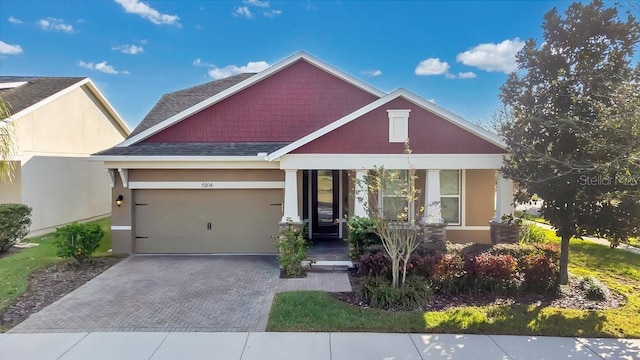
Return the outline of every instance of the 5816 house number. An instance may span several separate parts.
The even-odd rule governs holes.
[[[214,182],[202,182],[201,185],[202,188],[214,188]]]

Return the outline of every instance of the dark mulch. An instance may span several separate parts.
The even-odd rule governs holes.
[[[604,300],[593,301],[586,298],[584,293],[579,286],[579,279],[571,278],[568,285],[561,286],[558,294],[549,294],[545,295],[532,293],[526,293],[509,296],[502,296],[480,293],[471,293],[452,295],[435,294],[431,302],[416,310],[427,311],[439,311],[459,307],[497,305],[528,305],[583,310],[602,310],[620,307],[626,303],[623,296],[612,291],[609,297]],[[356,272],[350,272],[349,277],[354,291],[334,293],[330,294],[335,298],[349,304],[362,307],[371,308],[368,302],[360,296],[359,289],[361,278]]]
[[[89,262],[81,266],[72,262],[58,264],[51,267],[36,271],[29,276],[27,290],[12,304],[0,312],[0,327],[6,330],[16,325],[35,313],[66,295],[103,272],[123,259],[118,257],[101,257],[91,259]]]

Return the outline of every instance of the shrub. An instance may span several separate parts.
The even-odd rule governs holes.
[[[359,272],[364,275],[371,276],[391,278],[391,260],[389,256],[384,252],[380,251],[381,252],[368,253],[364,254],[360,257],[360,261]]]
[[[461,244],[457,243],[455,244],[448,242],[446,245],[446,253],[460,256],[464,258],[467,255],[475,255],[486,251],[491,248],[491,244],[473,243],[465,243]]]
[[[524,290],[528,290],[545,293],[558,288],[558,265],[551,259],[543,255],[526,255],[521,261],[522,271],[524,279],[523,286]]]
[[[288,222],[286,228],[282,230],[276,240],[276,246],[278,250],[278,254],[277,258],[282,269],[285,275],[289,277],[296,277],[304,275],[306,271],[306,269],[301,262],[307,259],[308,242],[304,239],[302,232],[295,228],[291,222]]]
[[[15,244],[23,239],[28,235],[31,222],[30,216],[32,209],[28,206],[21,204],[0,204],[0,253],[4,253]]]
[[[461,256],[457,254],[445,254],[436,264],[433,276],[434,286],[438,292],[448,294],[458,294],[467,290],[466,280],[465,275],[464,262]]]
[[[557,263],[559,261],[560,257],[560,247],[556,244],[531,244],[532,247],[540,254],[545,256],[552,260],[552,261]]]
[[[413,254],[409,259],[409,263],[407,267],[409,274],[426,278],[432,277],[435,272],[437,263],[443,256],[438,252],[435,253]]]
[[[77,263],[82,264],[96,251],[104,234],[104,232],[99,224],[84,223],[82,224],[75,223],[56,229],[55,235],[56,239],[55,243],[58,248],[57,256],[68,258],[73,258]]]
[[[414,310],[419,309],[427,303],[432,298],[433,294],[430,284],[426,279],[419,277],[408,277],[405,284],[394,289],[389,280],[381,277],[371,276],[363,277],[360,287],[360,294],[372,307],[381,309],[394,310]]]
[[[465,260],[465,269],[467,273],[468,281],[471,290],[491,293],[501,295],[513,292],[517,288],[518,282],[517,261],[512,255],[494,255],[487,253],[483,253],[477,256],[468,256]]]
[[[536,225],[525,221],[521,228],[521,235],[520,242],[521,244],[538,243],[546,243],[549,242],[543,229]]]
[[[351,259],[357,259],[372,245],[381,243],[381,239],[374,231],[373,222],[370,218],[360,217],[353,217],[348,220],[347,224],[349,229],[349,235],[345,240],[349,246],[349,255]]]
[[[580,279],[579,284],[580,289],[584,291],[587,299],[596,301],[600,300],[604,300],[609,297],[610,293],[609,289],[603,284],[599,280],[592,276],[586,276]]]

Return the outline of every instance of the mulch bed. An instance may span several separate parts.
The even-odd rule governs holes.
[[[36,271],[29,276],[27,290],[9,306],[0,312],[0,327],[7,329],[16,325],[35,313],[66,295],[103,272],[123,259],[116,257],[101,257],[91,259],[91,261],[82,266],[72,262],[58,264],[51,267]]]
[[[605,300],[593,301],[586,298],[578,283],[578,279],[570,278],[569,284],[561,287],[558,295],[525,294],[519,294],[511,296],[498,296],[489,294],[475,293],[452,295],[435,294],[431,302],[416,310],[425,311],[439,311],[458,307],[498,305],[533,305],[543,307],[550,307],[581,310],[602,310],[620,307],[626,303],[623,296],[612,291],[610,296]],[[355,291],[331,293],[332,297],[352,305],[367,308],[371,308],[367,301],[361,297],[358,291],[361,277],[356,272],[350,272],[349,275],[352,287]]]

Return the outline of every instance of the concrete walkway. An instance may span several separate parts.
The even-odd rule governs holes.
[[[582,238],[586,241],[592,242],[609,247],[610,243],[607,239],[585,236]],[[640,255],[640,249],[626,244],[619,244],[618,249],[636,254]],[[552,230],[556,230],[553,226],[537,222],[530,221],[528,222],[538,226],[545,229]]]
[[[640,359],[640,339],[602,339],[490,335],[403,334],[359,333],[188,333],[149,332],[125,333],[103,333],[0,334],[0,359],[41,360],[112,360],[167,360],[171,359],[190,360],[211,359],[238,360],[285,360],[289,359],[326,360],[365,360],[480,359],[531,360],[558,359]]]

